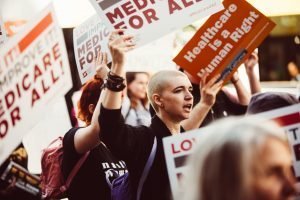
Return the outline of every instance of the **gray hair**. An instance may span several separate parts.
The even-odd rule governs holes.
[[[182,200],[246,200],[248,189],[247,184],[251,175],[250,168],[254,163],[254,157],[260,148],[268,139],[273,138],[277,139],[287,144],[285,132],[274,122],[264,120],[266,119],[229,117],[214,123],[207,131],[204,136],[197,145],[197,148],[188,160],[188,174],[183,179],[183,193],[178,194],[178,199]]]

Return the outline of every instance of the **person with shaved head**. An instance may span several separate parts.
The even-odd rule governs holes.
[[[112,57],[112,66],[106,81],[106,90],[104,94],[99,118],[98,120],[101,128],[100,133],[100,138],[114,154],[126,162],[130,176],[130,180],[133,188],[137,193],[135,199],[153,199],[157,200],[162,199],[166,200],[171,199],[170,186],[167,172],[166,163],[162,141],[164,137],[182,133],[186,130],[197,129],[215,101],[216,94],[222,86],[222,82],[216,82],[219,76],[214,77],[207,82],[206,75],[201,81],[201,91],[202,97],[200,102],[193,108],[193,97],[191,93],[192,87],[191,83],[186,75],[180,71],[174,70],[159,71],[150,78],[147,91],[149,100],[155,110],[156,114],[151,121],[150,127],[142,126],[135,127],[125,124],[121,113],[122,91],[125,87],[125,72],[124,65],[125,53],[135,47],[132,36],[124,35],[122,30],[116,30],[110,35],[109,46]],[[143,172],[150,154],[154,155],[152,164],[146,166],[150,168],[148,175]],[[144,184],[141,190],[137,189],[140,184]],[[156,148],[152,148],[153,144],[157,144]],[[153,149],[156,154],[151,154]]]

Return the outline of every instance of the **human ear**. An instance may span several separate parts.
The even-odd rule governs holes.
[[[157,106],[162,108],[163,107],[163,103],[161,98],[159,94],[156,93],[152,95],[153,102],[157,105]]]

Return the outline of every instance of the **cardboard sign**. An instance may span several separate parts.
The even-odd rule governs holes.
[[[195,77],[202,78],[205,73],[209,75],[208,79],[217,74],[221,74],[220,79],[226,82],[229,80],[238,67],[265,38],[276,25],[260,12],[244,0],[226,0],[223,2],[225,9],[211,16],[173,60],[177,64]]]
[[[212,14],[224,8],[220,0],[90,0],[100,17],[110,29],[127,29],[127,33],[130,34],[135,35],[137,46],[150,42],[164,35],[193,22],[201,18]]]
[[[21,141],[24,135],[29,132],[31,128],[45,116],[58,97],[62,97],[72,86],[72,82],[67,54],[63,34],[54,15],[53,6],[50,6],[24,27],[23,31],[5,43],[0,50],[0,165],[11,152]]]
[[[167,167],[170,182],[173,195],[176,194],[173,192],[180,190],[180,178],[186,173],[193,173],[187,171],[187,167],[185,162],[187,157],[191,154],[197,145],[197,141],[198,141],[206,137],[207,130],[209,130],[209,126],[206,127],[187,132],[187,133],[164,138],[163,143]],[[293,166],[296,176],[300,179],[300,104],[294,105],[278,109],[254,115],[254,117],[260,117],[267,120],[274,120],[278,122],[286,132],[292,154],[293,160]],[[248,116],[249,120],[251,120],[251,116]]]
[[[95,66],[94,61],[95,57],[99,51],[103,52],[107,52],[109,57],[107,62],[111,62],[111,58],[108,47],[108,37],[110,33],[98,15],[94,15],[78,27],[74,28],[73,33],[74,52],[78,71],[81,82],[83,84],[95,75]]]
[[[0,15],[0,46],[2,46],[6,40],[7,38],[5,29],[3,20],[2,19]]]

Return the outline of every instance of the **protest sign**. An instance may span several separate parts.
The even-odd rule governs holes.
[[[226,82],[229,80],[238,67],[245,59],[249,57],[252,52],[264,39],[275,26],[275,24],[246,1],[242,0],[225,0],[223,3],[225,9],[211,16],[186,45],[182,49],[179,53],[173,60],[175,63],[195,77],[202,78],[204,74],[208,74],[208,80],[217,74],[221,74],[220,79]]]
[[[95,73],[95,69],[94,60],[95,57],[99,51],[108,53],[108,62],[110,62],[111,58],[108,47],[108,41],[109,31],[104,24],[100,19],[99,15],[94,15],[83,23],[77,27],[73,31],[73,38],[75,58],[78,71],[81,82],[83,84],[92,77],[93,77]]]
[[[58,97],[62,97],[72,86],[72,82],[67,54],[63,35],[61,30],[54,15],[53,6],[50,6],[42,12],[31,22],[25,25],[23,31],[5,43],[0,50],[0,145],[0,165],[11,152],[21,141],[24,135],[39,121],[47,114],[47,112]]]
[[[186,158],[191,154],[197,145],[197,141],[199,141],[208,135],[206,134],[210,127],[207,127],[203,128],[187,132],[187,133],[164,138],[163,143],[165,155],[169,178],[173,195],[176,190],[178,192],[180,188],[180,178],[186,173],[193,173],[188,171],[185,162]],[[266,112],[255,115],[252,117],[259,117],[263,120],[274,120],[280,124],[284,130],[287,136],[292,154],[293,160],[293,166],[295,173],[296,177],[300,178],[300,104],[294,105]],[[251,120],[251,116],[248,116],[249,120]]]
[[[212,14],[224,8],[220,0],[142,0],[90,0],[100,17],[110,29],[126,29],[128,34],[135,35],[136,43],[139,46],[152,41],[164,35],[193,22],[201,18]]]
[[[8,38],[6,37],[6,33],[3,20],[2,19],[1,14],[0,17],[0,46],[2,46],[2,43],[3,45],[6,40]]]
[[[190,131],[186,133],[163,138],[163,144],[165,157],[166,161],[167,169],[173,197],[180,187],[180,180],[185,173],[189,173],[186,166],[185,162],[188,157],[193,151],[197,145],[197,141],[205,136],[205,131],[208,128],[200,128],[202,129],[197,129]]]

